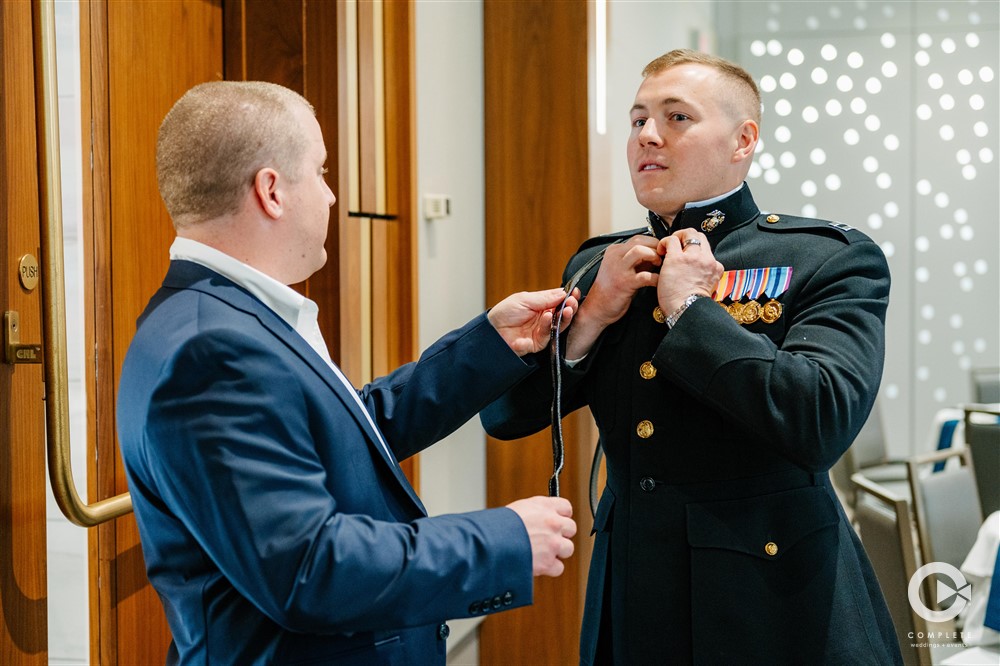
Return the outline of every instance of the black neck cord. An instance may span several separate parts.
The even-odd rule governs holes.
[[[592,257],[574,274],[565,287],[566,296],[553,317],[550,330],[550,360],[553,383],[553,398],[551,410],[552,433],[553,472],[549,482],[549,497],[560,497],[559,477],[564,466],[565,448],[563,439],[561,406],[562,396],[562,380],[561,376],[562,356],[560,349],[560,333],[563,309],[567,300],[582,278],[600,262],[607,248],[605,247]],[[617,240],[614,244],[625,242],[627,238]]]

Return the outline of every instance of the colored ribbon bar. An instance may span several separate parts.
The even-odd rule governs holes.
[[[786,291],[789,287],[792,273],[792,266],[784,267],[767,267],[725,271],[721,276],[718,284],[712,295],[713,299],[720,302],[728,298],[733,302],[738,302],[748,294],[752,300],[758,298],[762,293],[773,299]]]
[[[788,266],[784,267],[771,268],[772,274],[765,288],[764,292],[768,297],[773,299],[785,292],[789,287],[792,274],[792,267]]]

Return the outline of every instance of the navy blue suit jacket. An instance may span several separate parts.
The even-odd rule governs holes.
[[[118,433],[149,577],[162,600],[174,640],[170,657],[184,663],[308,663],[313,664],[444,663],[444,620],[529,604],[532,599],[531,550],[525,530],[517,514],[505,508],[430,518],[396,463],[389,459],[347,388],[309,345],[270,309],[235,283],[193,262],[173,261],[163,284],[141,317],[122,369],[117,406]],[[359,394],[398,460],[414,454],[450,433],[530,371],[482,315],[431,346],[420,359],[363,388]]]

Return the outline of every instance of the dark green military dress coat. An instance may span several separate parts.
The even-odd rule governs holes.
[[[865,235],[844,224],[760,212],[746,185],[726,200],[678,214],[672,228],[700,227],[726,270],[759,283],[736,301],[751,311],[739,321],[731,298],[696,300],[669,331],[652,287],[638,291],[627,314],[604,332],[585,359],[573,368],[563,366],[563,415],[587,404],[596,418],[609,478],[598,508],[581,643],[581,662],[595,663],[599,636],[618,664],[685,663],[712,664],[900,664],[897,638],[871,566],[830,485],[828,470],[848,448],[868,416],[880,382],[884,355],[884,323],[890,280],[883,251]],[[549,426],[552,389],[550,372],[541,369],[482,412],[484,428],[494,437],[511,440]],[[591,238],[569,262],[566,279],[604,246],[644,230]],[[597,268],[580,283],[587,290]]]

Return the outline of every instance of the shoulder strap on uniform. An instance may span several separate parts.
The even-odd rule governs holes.
[[[817,233],[841,239],[848,244],[870,239],[867,235],[847,223],[782,214],[766,213],[761,213],[757,220],[757,227],[763,230],[774,232],[805,232]]]

